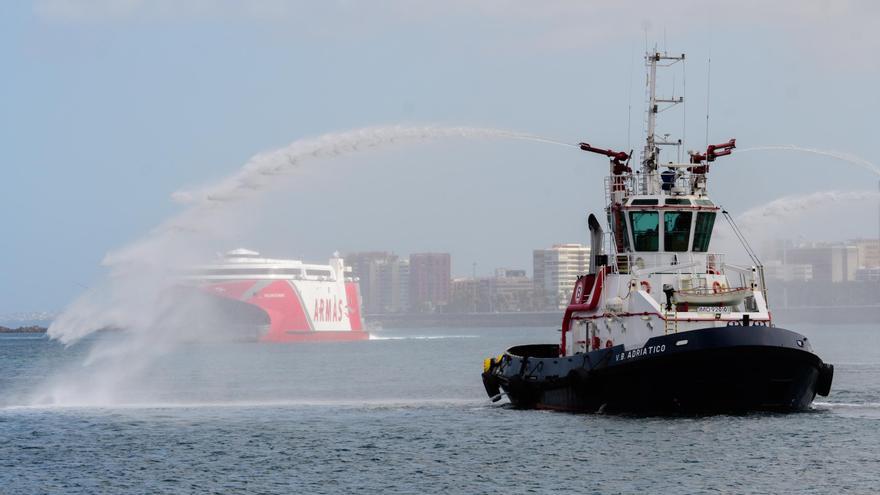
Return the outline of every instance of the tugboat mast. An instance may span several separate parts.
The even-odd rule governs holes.
[[[657,67],[664,68],[670,67],[685,60],[685,54],[674,56],[656,50],[652,53],[647,53],[645,57],[647,69],[647,121],[646,144],[642,154],[643,194],[657,194],[657,182],[649,178],[654,176],[658,167],[660,146],[673,146],[680,147],[682,143],[681,139],[669,141],[668,134],[659,140],[656,134],[656,116],[660,111],[664,111],[676,105],[684,102],[684,96],[664,98],[658,98],[656,94],[657,86]],[[661,109],[660,105],[665,105]]]

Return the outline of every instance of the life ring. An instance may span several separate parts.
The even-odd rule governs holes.
[[[640,286],[641,286],[643,290],[649,294],[651,293],[651,285],[649,281],[645,280],[644,280],[640,282]]]
[[[717,294],[721,292],[723,287],[719,281],[714,281],[712,285],[713,293]]]

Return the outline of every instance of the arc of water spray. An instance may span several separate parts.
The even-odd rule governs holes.
[[[379,147],[449,138],[514,139],[571,147],[576,145],[530,134],[500,129],[471,127],[405,126],[380,126],[324,135],[295,141],[280,149],[255,155],[236,172],[222,180],[194,191],[177,191],[171,198],[188,206],[184,210],[168,219],[141,238],[107,254],[102,262],[111,271],[104,283],[103,295],[85,294],[68,306],[49,328],[49,335],[69,344],[102,327],[134,328],[138,332],[147,333],[157,326],[158,311],[153,308],[153,301],[160,301],[164,289],[174,282],[172,260],[182,264],[198,254],[193,247],[197,241],[218,236],[229,229],[229,225],[218,221],[221,209],[259,195],[277,185],[276,175],[288,173],[315,160],[337,157]]]
[[[880,199],[880,192],[874,191],[822,191],[801,195],[785,196],[759,206],[751,208],[738,216],[737,221],[747,228],[767,227],[793,216],[799,215],[804,212],[824,207],[830,204],[866,201]]]
[[[772,145],[738,149],[736,153],[741,153],[757,151],[771,151],[775,150],[792,151],[815,154],[829,157],[857,165],[880,176],[880,167],[869,161],[856,155],[832,150],[824,150],[813,148],[799,146],[798,145]]]
[[[301,166],[304,162],[322,158],[331,158],[389,145],[456,137],[469,138],[494,138],[523,140],[570,147],[575,145],[531,134],[499,129],[471,127],[407,126],[380,126],[324,135],[314,138],[297,140],[283,148],[254,156],[236,173],[220,182],[196,191],[178,191],[172,194],[172,199],[179,203],[205,206],[239,200],[263,189],[270,184],[270,177],[289,172]]]

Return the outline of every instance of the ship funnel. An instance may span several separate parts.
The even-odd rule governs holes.
[[[607,259],[604,254],[603,249],[603,229],[594,214],[590,214],[588,218],[588,225],[590,232],[590,273],[598,273],[599,266],[607,264]]]

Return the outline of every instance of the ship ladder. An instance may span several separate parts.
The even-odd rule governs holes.
[[[671,310],[664,309],[664,334],[667,335],[671,332],[676,334],[678,330],[677,325],[677,309],[675,305],[673,305]]]
[[[619,255],[616,257],[616,261],[618,273],[622,274],[626,274],[630,273],[629,260],[628,255]]]

